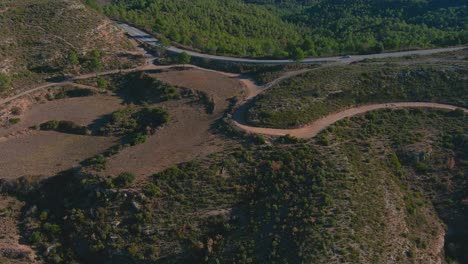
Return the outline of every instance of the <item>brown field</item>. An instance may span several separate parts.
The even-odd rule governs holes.
[[[215,110],[213,114],[207,114],[202,106],[190,104],[183,100],[163,103],[159,105],[168,110],[171,116],[171,121],[165,126],[156,132],[146,143],[125,149],[108,160],[105,173],[109,175],[117,175],[122,172],[131,172],[139,176],[148,176],[167,168],[180,163],[203,157],[224,149],[229,143],[210,132],[210,126],[221,117],[228,104],[227,99],[236,96],[240,96],[245,90],[239,79],[212,72],[191,69],[183,71],[170,71],[152,75],[159,79],[174,85],[205,92],[215,100]]]
[[[104,137],[86,136],[66,134],[48,131],[32,131],[26,134],[0,140],[0,178],[10,179],[25,176],[34,176],[39,175],[48,176],[52,176],[61,171],[68,169],[82,161],[95,155],[116,144],[117,139],[110,137]]]
[[[188,88],[193,90],[205,92],[211,96],[212,96],[215,103],[215,114],[224,111],[228,105],[227,99],[236,96],[240,96],[244,91],[244,84],[235,76],[231,77],[223,74],[212,71],[207,71],[196,69],[189,69],[182,71],[177,71],[171,70],[156,74],[152,74],[153,77],[173,85]]]
[[[21,119],[19,123],[5,128],[0,128],[0,137],[4,137],[18,131],[23,131],[28,128],[52,120],[61,120],[72,121],[81,125],[87,125],[107,114],[111,113],[122,107],[122,100],[115,96],[96,95],[96,96],[69,98],[44,102],[46,103],[32,105],[30,109],[26,110],[22,115],[14,116]]]
[[[81,125],[91,124],[122,107],[122,100],[116,96],[100,95],[85,97],[68,98],[50,101],[44,99],[49,92],[45,91],[38,91],[32,96],[18,98],[3,110],[3,115],[8,114],[12,107],[21,108],[21,114],[14,116],[10,114],[9,118],[16,117],[21,119],[18,124],[0,127],[0,178],[9,179],[33,175],[52,176],[59,172],[70,168],[118,143],[118,139],[111,137],[104,137],[84,136],[33,130],[29,128],[51,120],[61,120],[72,121]]]

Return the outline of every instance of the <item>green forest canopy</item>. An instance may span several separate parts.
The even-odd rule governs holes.
[[[465,0],[358,0],[354,1],[332,0],[149,0],[114,0],[104,6],[104,12],[111,17],[125,20],[159,34],[170,40],[208,53],[255,57],[290,57],[293,51],[300,47],[309,56],[351,53],[375,53],[387,50],[395,50],[464,44],[468,42],[468,7]]]

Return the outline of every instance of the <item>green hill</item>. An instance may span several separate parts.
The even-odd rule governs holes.
[[[76,261],[83,263],[213,263],[378,263],[395,261],[399,263],[436,262],[453,259],[466,260],[466,205],[467,189],[465,177],[468,162],[467,143],[467,118],[451,112],[420,110],[377,111],[340,122],[321,134],[319,143],[312,141],[305,145],[284,138],[269,146],[250,146],[227,153],[218,153],[207,160],[190,162],[154,175],[148,181],[133,183],[131,174],[123,174],[115,179],[99,178],[86,173],[66,172],[45,181],[26,196],[27,206],[36,210],[25,210],[23,236],[38,249],[40,256],[50,263],[68,263]]]
[[[425,57],[416,57],[379,61],[367,61],[356,64],[331,67],[322,67],[281,82],[256,99],[252,107],[248,110],[247,121],[256,126],[282,128],[299,126],[313,121],[325,115],[358,105],[377,103],[420,101],[435,102],[451,104],[463,107],[468,107],[468,87],[465,82],[468,76],[467,60],[468,50],[462,50],[452,55],[448,54],[441,54],[435,59],[429,59]]]
[[[427,1],[411,0],[385,1],[369,0],[350,1],[332,0],[317,0],[311,1],[283,0],[279,1],[263,0],[199,0],[187,1],[171,0],[167,1],[157,0],[115,0],[105,1],[104,10],[107,15],[131,22],[163,36],[171,41],[209,53],[256,57],[291,57],[297,48],[303,49],[308,56],[326,55],[344,53],[375,53],[385,51],[422,48],[462,44],[468,42],[468,6],[465,1],[455,0],[447,1],[431,0]]]

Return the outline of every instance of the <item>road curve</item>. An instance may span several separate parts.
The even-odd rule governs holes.
[[[288,135],[303,139],[307,139],[315,137],[318,133],[340,120],[360,114],[380,109],[418,108],[431,108],[453,110],[460,108],[452,105],[424,102],[399,102],[397,103],[391,103],[379,104],[365,105],[352,108],[339,112],[328,115],[300,128],[290,129],[278,129],[254,127],[239,123],[237,120],[233,120],[233,124],[246,132],[251,133],[275,136],[281,136]],[[468,109],[462,108],[466,114],[468,113]]]
[[[337,62],[348,63],[355,61],[360,61],[366,59],[375,59],[397,57],[402,57],[412,55],[428,55],[443,52],[455,51],[467,48],[466,46],[460,46],[458,47],[442,48],[421,50],[407,51],[388,53],[384,53],[364,55],[355,55],[350,58],[344,59],[340,57],[306,58],[301,63]],[[197,52],[185,50],[171,46],[164,48],[168,51],[179,54],[185,52],[192,57],[227,62],[255,64],[292,64],[297,62],[290,60],[270,60],[254,59],[230,57],[205,54]],[[116,22],[129,36],[137,40],[145,43],[151,46],[161,46],[159,41],[151,35],[137,28],[122,22]]]

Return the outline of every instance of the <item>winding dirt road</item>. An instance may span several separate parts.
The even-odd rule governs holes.
[[[121,70],[112,70],[98,73],[98,76],[102,76],[119,73],[125,73],[141,71],[158,70],[180,67],[192,68],[222,74],[229,77],[236,78],[243,84],[246,90],[246,95],[244,101],[238,108],[233,115],[233,124],[248,133],[252,133],[275,136],[279,136],[290,135],[299,138],[306,139],[315,137],[318,133],[339,120],[367,112],[380,109],[415,108],[434,108],[439,109],[454,110],[461,107],[450,105],[426,102],[405,102],[365,105],[352,108],[326,116],[300,128],[288,129],[278,129],[257,127],[249,126],[245,121],[244,117],[247,110],[252,103],[254,98],[281,81],[315,69],[305,69],[286,73],[273,81],[263,86],[259,86],[249,79],[241,78],[239,74],[228,73],[214,70],[206,69],[192,65],[179,65],[159,66],[151,64],[147,64],[136,68]],[[0,100],[0,106],[21,97],[41,89],[69,84],[85,88],[95,88],[93,87],[74,83],[71,81],[91,78],[97,75],[95,73],[91,73],[73,77],[65,81],[56,83],[47,83],[7,98]],[[468,114],[468,109],[462,109]]]
[[[391,103],[379,104],[365,105],[348,109],[343,111],[331,114],[326,116],[300,128],[290,129],[278,129],[254,127],[242,124],[235,120],[233,122],[236,126],[249,133],[253,133],[266,135],[279,136],[290,135],[298,138],[307,139],[315,137],[318,133],[340,120],[360,114],[380,109],[416,108],[434,108],[439,109],[454,110],[460,107],[450,105],[425,102],[400,102],[398,103]],[[467,113],[468,113],[468,109],[461,108]]]

